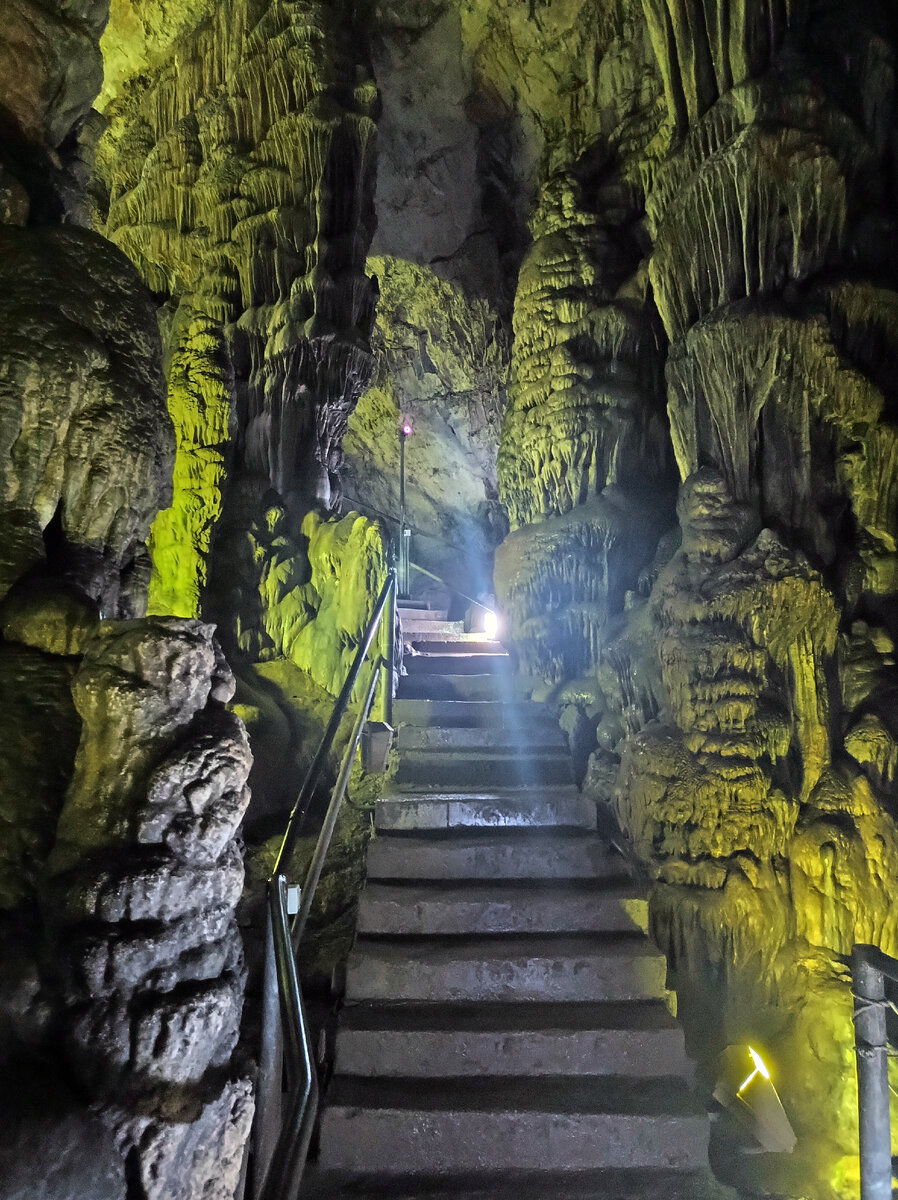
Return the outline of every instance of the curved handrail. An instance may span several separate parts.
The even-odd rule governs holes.
[[[271,874],[272,879],[278,874],[289,859],[303,825],[307,810],[338,729],[349,703],[352,691],[379,627],[386,606],[395,588],[396,578],[396,568],[391,565],[362,641],[359,646],[351,667],[334,707],[327,727],[314,757],[310,764],[288,822]],[[392,659],[388,653],[388,664],[392,669]],[[392,640],[392,629],[387,633]]]
[[[292,940],[294,949],[298,949],[305,927],[345,794],[353,764],[372,703],[378,676],[378,668],[374,667],[364,701],[359,712],[351,738],[343,759],[341,768],[302,888],[300,905],[292,926]]]
[[[387,669],[385,709],[389,719],[393,682],[396,569],[391,565],[365,632],[289,818],[267,886],[265,966],[263,971],[262,1034],[259,1064],[253,1193],[255,1200],[296,1200],[317,1114],[319,1087],[297,970],[296,956],[349,780],[350,773],[369,714],[381,668]],[[389,623],[386,654],[372,664],[371,676],[342,764],[297,904],[292,931],[289,926],[289,889],[284,869],[295,847],[308,807],[353,690],[386,612]],[[289,1083],[288,1110],[282,1114],[282,1075],[285,1064]]]
[[[272,954],[279,995],[281,1027],[283,1031],[291,1093],[288,1117],[283,1122],[270,1160],[265,1169],[257,1200],[294,1200],[298,1193],[317,1113],[319,1089],[317,1075],[312,1055],[308,1028],[288,925],[286,877],[281,874],[269,881],[267,898],[268,934],[270,941],[267,952]]]

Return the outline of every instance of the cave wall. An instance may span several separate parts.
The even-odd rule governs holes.
[[[514,529],[497,554],[497,584],[525,665],[575,699],[596,740],[585,785],[612,808],[651,877],[654,928],[672,963],[686,1025],[709,1078],[723,1046],[755,1039],[768,1047],[781,1094],[800,1138],[792,1181],[765,1179],[759,1160],[751,1184],[788,1190],[803,1173],[818,1195],[850,1194],[856,1185],[856,1093],[846,956],[856,941],[896,952],[890,897],[898,835],[891,781],[895,568],[893,340],[895,336],[895,26],[886,5],[643,3],[650,53],[639,58],[633,40],[613,41],[599,67],[612,79],[643,74],[636,109],[609,111],[596,145],[571,163],[576,186],[561,221],[564,254],[536,234],[519,277],[509,399],[499,457],[500,485]],[[610,418],[633,364],[632,337],[606,335],[606,387],[582,349],[609,328],[609,272],[583,270],[585,230],[603,224],[601,171],[629,187],[644,311],[653,328],[667,427],[654,443],[646,435],[651,386],[618,428]],[[626,506],[639,532],[612,525],[598,507],[622,484],[653,481],[654,514]],[[588,313],[589,334],[565,360],[551,355],[564,319]],[[658,470],[660,441],[673,455],[680,484],[675,516]],[[613,311],[633,299],[632,285],[613,294]]]
[[[371,234],[376,89],[355,44],[352,6],[337,10],[319,3],[263,4],[218,5],[168,47],[159,68],[147,76],[132,74],[106,109],[109,126],[97,149],[97,166],[109,193],[97,217],[106,236],[125,251],[163,303],[169,406],[177,436],[173,505],[154,522],[150,544],[155,566],[150,598],[154,610],[195,616],[204,602],[213,534],[225,559],[273,499],[287,503],[296,526],[313,503],[328,511],[337,503],[345,422],[370,371],[369,337],[375,293],[363,265]],[[235,599],[229,595],[216,614],[233,622]]]
[[[360,635],[386,568],[383,524],[397,516],[398,418],[410,415],[409,493],[416,557],[471,591],[482,590],[497,541],[495,582],[522,671],[569,705],[566,719],[591,757],[584,785],[613,811],[652,879],[653,926],[673,968],[688,1031],[707,1077],[727,1042],[764,1041],[799,1139],[801,1194],[850,1196],[855,1183],[855,1093],[845,956],[858,939],[896,953],[891,897],[898,859],[895,699],[896,449],[895,19],[887,4],[812,0],[398,0],[371,8],[322,0],[119,0],[50,6],[13,0],[0,36],[0,741],[17,749],[0,760],[0,933],[10,948],[2,1054],[51,1064],[56,1145],[77,1189],[80,1140],[93,1136],[107,1193],[179,1194],[168,1165],[190,1159],[186,1196],[205,1189],[212,1147],[236,1173],[252,1102],[236,1043],[244,974],[233,918],[243,872],[233,839],[252,785],[260,839],[249,874],[264,880],[268,826],[293,803],[292,785]],[[353,781],[359,801],[340,836],[340,861],[323,902],[345,934],[371,798]],[[5,1140],[20,1165],[49,1130],[36,1105]],[[797,1184],[758,1165],[754,1185],[795,1191]],[[215,623],[238,680],[230,680],[204,617]],[[231,701],[261,753],[253,766]],[[198,785],[209,802],[197,813],[186,798]]]
[[[106,126],[95,150],[95,224],[130,257],[155,296],[164,351],[167,405],[176,434],[172,505],[157,514],[150,533],[150,613],[211,618],[239,679],[238,699],[254,740],[274,750],[253,768],[251,822],[287,815],[294,801],[316,721],[342,683],[387,570],[384,531],[374,516],[342,515],[343,439],[348,418],[373,369],[369,342],[378,283],[365,269],[372,229],[378,98],[355,5],[312,2],[193,5],[173,16],[164,5],[113,6],[103,40],[107,83],[100,99]]]
[[[246,971],[235,914],[245,875],[236,833],[248,801],[249,744],[241,720],[226,711],[235,682],[207,623],[145,617],[151,565],[145,547],[152,519],[170,499],[174,438],[166,407],[156,305],[124,253],[82,223],[90,206],[83,174],[94,125],[89,109],[102,80],[98,40],[107,13],[101,3],[48,8],[25,2],[6,7],[0,34],[3,210],[0,231],[0,703],[0,824],[4,833],[0,874],[0,1070],[17,1084],[0,1097],[0,1192],[7,1197],[233,1196],[253,1113],[251,1079],[237,1052]]]

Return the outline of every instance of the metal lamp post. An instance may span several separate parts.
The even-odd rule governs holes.
[[[411,530],[406,526],[405,467],[406,442],[412,431],[412,427],[408,418],[403,417],[400,422],[399,430],[400,440],[400,517],[398,561],[398,591],[400,596],[409,597],[409,554]]]

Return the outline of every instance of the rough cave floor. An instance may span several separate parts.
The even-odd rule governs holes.
[[[400,724],[398,792],[379,803],[343,1011],[337,1035],[335,1074],[325,1100],[318,1162],[310,1171],[311,1193],[320,1197],[548,1197],[708,1197],[720,1194],[706,1166],[710,1120],[691,1095],[682,1032],[668,1013],[665,960],[646,938],[646,905],[620,856],[597,834],[595,807],[578,793],[564,736],[542,705],[514,699],[507,659],[496,644],[470,644],[435,614],[405,613],[424,652],[411,658],[395,713]]]

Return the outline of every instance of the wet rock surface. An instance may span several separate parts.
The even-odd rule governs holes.
[[[98,235],[75,229],[0,230],[3,283],[0,292],[0,514],[0,592],[4,593],[28,570],[43,563],[89,595],[109,615],[140,612],[139,576],[148,526],[167,487],[171,461],[171,435],[162,400],[160,352],[153,305],[125,258]]]
[[[410,414],[409,510],[423,563],[479,595],[497,542],[495,582],[519,665],[558,698],[591,794],[612,808],[653,879],[652,915],[708,1078],[725,1043],[766,1040],[799,1141],[801,1187],[754,1171],[751,1189],[835,1198],[851,1195],[856,1111],[845,956],[856,940],[898,950],[892,895],[898,863],[896,408],[898,245],[894,228],[896,21],[889,4],[743,0],[440,0],[375,4],[113,1],[98,68],[105,4],[9,3],[0,26],[0,896],[0,945],[18,946],[0,990],[2,1058],[47,1051],[61,1024],[68,1056],[54,1152],[65,1169],[46,1171],[47,1196],[88,1189],[75,1147],[98,1130],[66,1090],[73,1074],[99,1107],[97,1195],[121,1195],[121,1162],[144,1197],[213,1195],[236,1173],[252,1104],[244,1074],[233,1066],[244,976],[233,914],[243,876],[237,841],[250,760],[241,724],[225,710],[236,684],[206,624],[130,621],[151,614],[215,618],[239,679],[236,701],[267,761],[257,770],[260,828],[291,805],[299,767],[353,653],[386,567],[378,516],[397,516],[398,418]],[[368,819],[360,802],[324,890],[345,941]],[[35,1116],[3,1136],[19,1161],[50,1127]],[[60,950],[62,970],[47,971],[47,947]]]
[[[177,1173],[183,1194],[232,1194],[252,1111],[249,1082],[227,1079],[240,1025],[244,976],[242,945],[234,914],[242,887],[243,867],[234,839],[250,796],[246,783],[252,759],[243,725],[210,695],[222,676],[210,626],[187,620],[159,619],[146,622],[104,623],[88,648],[72,687],[83,728],[50,866],[46,919],[56,941],[68,1059],[79,1082],[100,1105],[100,1116],[115,1132],[120,1152],[162,1197]]]

